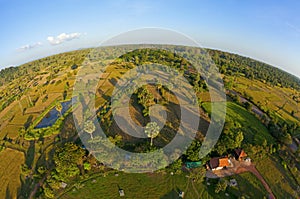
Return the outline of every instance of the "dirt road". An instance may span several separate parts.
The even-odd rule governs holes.
[[[232,166],[225,169],[214,171],[208,171],[207,170],[206,177],[211,178],[220,178],[228,176],[230,176],[243,173],[246,172],[250,172],[256,176],[261,182],[269,194],[269,199],[275,199],[275,197],[271,189],[263,177],[256,168],[254,164],[249,162],[244,162],[236,161],[235,159],[231,159],[232,165]]]

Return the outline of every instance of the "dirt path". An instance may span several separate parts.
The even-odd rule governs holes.
[[[250,172],[256,176],[261,182],[265,188],[266,190],[269,194],[269,199],[275,199],[275,197],[271,189],[263,177],[256,168],[253,164],[252,164],[248,166],[244,166],[237,168],[236,173],[237,174],[238,174],[249,171]]]
[[[43,184],[47,177],[47,175],[45,176],[36,184],[29,197],[29,199],[33,199],[34,198],[36,193],[38,190]]]
[[[214,171],[207,171],[206,173],[206,177],[211,178],[222,178],[228,176],[232,176],[238,174],[240,174],[246,172],[250,172],[256,176],[261,182],[269,194],[269,199],[275,199],[275,197],[271,189],[263,177],[256,168],[254,164],[249,162],[241,162],[234,160],[236,159],[231,159],[232,165],[232,166],[225,169]]]
[[[44,182],[46,179],[48,175],[50,175],[51,168],[50,170],[49,168],[49,170],[41,180],[36,184],[34,188],[31,192],[30,197],[29,195],[29,199],[33,199],[35,196],[40,187],[42,187]],[[79,135],[77,134],[71,141],[71,142],[75,142],[78,139]],[[43,149],[45,150],[50,146],[52,145],[50,144],[47,148]],[[47,167],[49,167],[48,164]],[[54,144],[55,146],[55,141]],[[47,161],[46,164],[48,163]]]

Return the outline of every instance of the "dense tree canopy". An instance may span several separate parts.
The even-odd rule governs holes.
[[[73,177],[79,174],[80,172],[79,168],[78,166],[83,164],[82,160],[84,160],[82,158],[85,154],[85,150],[81,148],[77,145],[73,143],[67,143],[62,147],[57,149],[56,151],[53,159],[55,164],[55,170],[57,174],[57,175],[61,180],[65,180],[71,177]]]
[[[214,149],[219,155],[225,155],[228,150],[237,148],[241,147],[242,141],[244,140],[244,136],[240,126],[236,123],[230,120],[228,120],[225,124],[223,131]]]
[[[261,62],[245,57],[234,54],[229,53],[216,50],[208,50],[211,55],[213,60],[219,68],[221,73],[228,75],[241,74],[250,79],[255,79],[259,80],[264,81],[272,85],[276,85],[284,87],[290,87],[296,89],[300,89],[300,79],[284,71]]]

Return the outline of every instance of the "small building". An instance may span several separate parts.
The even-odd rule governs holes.
[[[64,189],[67,187],[67,183],[63,182],[61,182],[61,186],[60,187]]]
[[[228,185],[232,187],[236,187],[238,184],[236,179],[231,179],[228,184]]]
[[[209,168],[214,171],[215,170],[220,170],[225,168],[229,166],[230,165],[230,161],[229,161],[228,157],[214,157],[216,158],[212,158],[208,163]]]
[[[184,198],[184,195],[185,193],[181,191],[179,193],[179,198]]]
[[[192,169],[193,168],[197,168],[202,166],[202,162],[200,161],[196,162],[187,162],[185,163],[186,167],[187,168]]]
[[[243,149],[239,148],[234,150],[234,155],[236,159],[236,160],[241,161],[243,161],[247,156],[247,155]]]
[[[119,194],[121,197],[125,196],[124,190],[123,189],[119,189]]]

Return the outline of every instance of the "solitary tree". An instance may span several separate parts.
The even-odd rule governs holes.
[[[253,106],[252,105],[250,102],[245,102],[244,104],[245,108],[249,111],[251,111]]]
[[[201,183],[204,181],[204,176],[205,178],[206,171],[205,167],[201,166],[203,167],[194,168],[190,173],[190,178],[192,178],[194,182]]]
[[[145,130],[145,135],[146,133],[148,137],[152,139],[151,140],[150,144],[152,147],[153,143],[153,139],[158,136],[159,132],[159,127],[156,122],[150,122],[146,125]]]
[[[293,144],[292,143],[293,141],[291,135],[288,133],[287,133],[281,136],[281,138],[282,142],[287,145]]]
[[[62,108],[63,108],[60,102],[57,102],[56,105],[55,109],[56,107],[56,109],[60,114],[61,117],[62,115]]]
[[[217,193],[218,195],[218,193],[226,190],[227,186],[227,182],[224,180],[220,180],[217,184],[215,188],[215,193]]]
[[[90,134],[91,138],[92,140],[93,138],[93,133],[96,129],[94,124],[93,121],[89,120],[85,122],[84,127],[84,131]]]

